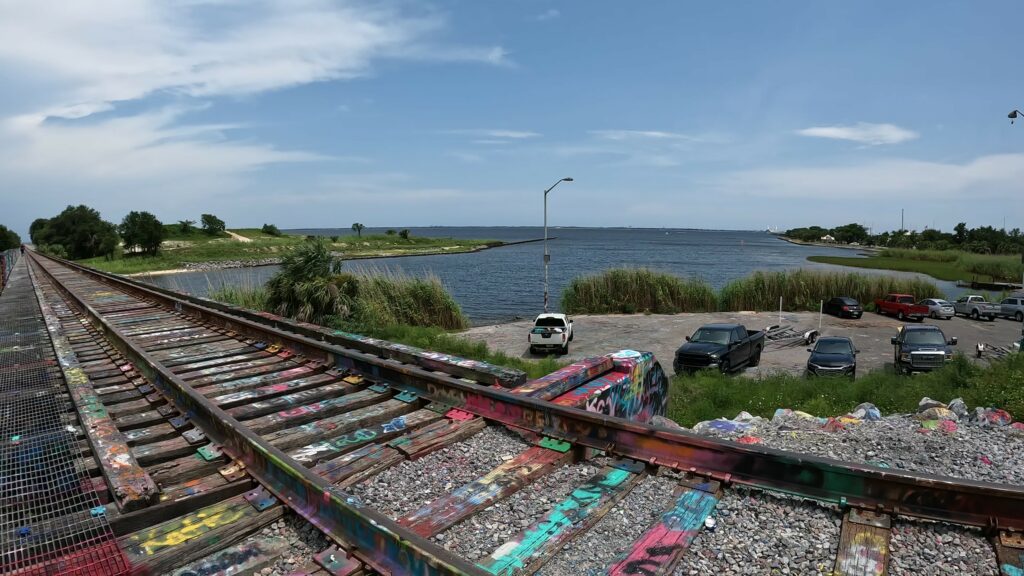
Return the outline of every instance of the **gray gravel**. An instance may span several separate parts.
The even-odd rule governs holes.
[[[604,517],[586,533],[575,539],[537,573],[547,576],[568,576],[605,574],[608,567],[617,556],[628,551],[633,542],[654,523],[672,502],[672,495],[680,477],[670,472],[660,476],[645,478]]]
[[[467,559],[478,560],[509,540],[542,516],[567,497],[569,493],[596,473],[601,463],[596,461],[563,466],[531,483],[511,496],[472,516],[465,521],[434,537],[435,542]]]
[[[994,575],[999,573],[996,558],[991,545],[977,530],[928,522],[915,522],[898,520],[893,523],[890,541],[891,556],[888,574],[895,576],[940,575],[953,574]]]
[[[437,451],[415,461],[405,461],[353,487],[351,492],[362,500],[365,504],[395,519],[424,505],[485,474],[503,462],[512,458],[530,447],[517,436],[498,426],[490,426],[466,440]]]
[[[795,424],[785,424],[763,420],[751,430],[725,433],[715,430],[708,431],[707,435],[733,440],[744,435],[760,438],[765,446],[837,459],[843,461],[886,466],[895,470],[904,470],[999,483],[1024,485],[1024,432],[1008,426],[983,426],[967,420],[958,421],[956,432],[946,433],[939,430],[920,431],[922,422],[909,415],[893,415],[874,421],[865,420],[858,424],[847,424],[843,430],[828,433],[815,426],[801,427]]]
[[[726,492],[713,513],[717,523],[714,531],[702,530],[695,539],[689,551],[684,554],[675,572],[676,575],[720,574],[727,575],[756,574],[831,574],[835,560],[841,528],[841,516],[835,508],[801,500],[781,497],[734,487]]]

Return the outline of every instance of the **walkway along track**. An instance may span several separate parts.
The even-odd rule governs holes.
[[[167,555],[152,554],[153,548],[174,550],[173,561],[183,562],[215,549],[198,541],[218,530],[240,538],[246,531],[200,520],[195,515],[220,505],[254,529],[282,512],[268,494],[250,496],[257,506],[245,509],[237,496],[253,485],[249,477],[338,542],[354,560],[386,573],[511,573],[521,568],[534,569],[608,510],[639,476],[667,468],[685,473],[673,508],[635,544],[624,560],[609,569],[614,573],[663,573],[670,570],[716,502],[722,488],[736,483],[849,507],[843,531],[844,543],[865,531],[885,532],[891,514],[984,527],[995,537],[1001,562],[1019,564],[1011,531],[1024,530],[1024,492],[1022,488],[887,470],[709,439],[582,410],[606,385],[617,358],[591,358],[542,380],[520,385],[513,374],[490,371],[486,365],[460,367],[458,374],[475,382],[437,371],[445,362],[400,350],[406,362],[366,352],[379,344],[266,315],[214,309],[207,303],[73,265],[31,255],[51,301],[58,291],[81,317],[82,341],[92,340],[91,389],[115,424],[102,442],[90,427],[89,444],[121,510],[110,519],[132,563],[156,571],[170,567]],[[550,533],[547,540],[501,547],[490,561],[460,558],[426,539],[508,495],[562,462],[591,455],[596,449],[620,459],[587,484],[597,496],[571,526]],[[507,425],[539,443],[504,468],[396,521],[365,506],[342,488],[398,462],[462,439],[484,423]],[[113,470],[106,456],[131,445],[126,468]],[[636,409],[646,417],[664,407],[663,395]],[[155,530],[177,544],[146,548]],[[550,520],[540,519],[523,534],[552,529]],[[210,529],[180,534],[170,528],[198,524]],[[495,478],[505,479],[493,493],[479,494]],[[845,572],[855,572],[859,563],[838,560]],[[887,539],[877,539],[884,565]],[[174,524],[173,516],[188,513],[194,518]],[[158,499],[149,481],[159,485]]]

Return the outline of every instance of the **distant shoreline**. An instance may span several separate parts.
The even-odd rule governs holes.
[[[232,261],[233,260],[201,262],[192,267],[161,270],[123,274],[123,276],[132,278],[193,272],[206,272],[218,270],[246,268],[253,268],[280,265],[281,258],[268,259]],[[479,246],[464,250],[453,251],[437,250],[419,253],[341,256],[340,260],[347,261],[399,258],[425,256],[464,254],[481,252],[486,250],[530,243],[543,242],[543,238],[503,242],[495,244]],[[558,237],[549,237],[548,240],[554,240]]]
[[[880,250],[876,247],[864,246],[852,246],[848,244],[844,244],[821,242],[809,242],[791,238],[781,235],[776,235],[777,238],[796,245],[817,247],[836,248],[850,250],[862,251],[867,255],[871,255],[876,253]]]

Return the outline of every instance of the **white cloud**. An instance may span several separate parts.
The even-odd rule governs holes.
[[[735,173],[722,179],[717,187],[721,190],[750,197],[767,197],[828,200],[847,199],[855,206],[850,213],[862,214],[864,201],[882,201],[884,207],[893,205],[887,201],[898,197],[902,202],[917,201],[929,202],[961,199],[966,197],[1000,199],[1017,202],[1020,184],[1024,179],[1024,154],[999,154],[979,157],[964,163],[943,163],[904,159],[878,161],[851,166],[772,168]]]
[[[891,124],[874,124],[861,122],[855,125],[844,125],[811,127],[797,131],[797,133],[804,136],[844,140],[870,145],[876,145],[895,144],[915,139],[919,136],[916,132]]]
[[[489,142],[480,142],[483,143],[495,143],[494,140],[499,139],[506,139],[519,140],[542,137],[540,133],[531,131],[500,129],[460,129],[456,130],[448,130],[443,133],[473,136],[487,140],[492,140]]]
[[[481,155],[467,152],[456,151],[452,151],[447,153],[448,156],[455,158],[463,162],[468,163],[480,163],[484,162],[484,158]]]
[[[593,130],[588,133],[598,138],[609,140],[634,140],[641,139],[664,140],[675,140],[702,141],[702,138],[681,133],[674,132],[647,130]]]
[[[431,44],[429,36],[444,27],[437,16],[410,17],[390,8],[352,2],[265,0],[244,3],[227,0],[196,1],[179,4],[150,0],[112,0],[105,2],[34,2],[30,5],[14,2],[0,3],[0,62],[6,61],[61,81],[65,90],[43,110],[45,115],[75,118],[108,109],[112,103],[135,100],[163,90],[196,97],[248,94],[320,81],[350,78],[366,74],[375,58],[398,57],[502,63],[506,55],[501,48],[448,47]]]
[[[537,18],[538,21],[547,21],[552,20],[558,18],[561,14],[559,10],[551,8],[545,11],[538,15]]]

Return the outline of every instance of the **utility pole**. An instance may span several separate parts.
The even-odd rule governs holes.
[[[547,209],[547,199],[548,193],[552,190],[561,182],[572,182],[574,178],[566,177],[555,182],[552,186],[545,190],[543,195],[544,205],[544,312],[547,313],[549,305],[549,292],[548,269],[550,258],[548,250]]]
[[[905,209],[901,208],[901,231],[905,232],[904,215],[904,210]]]

